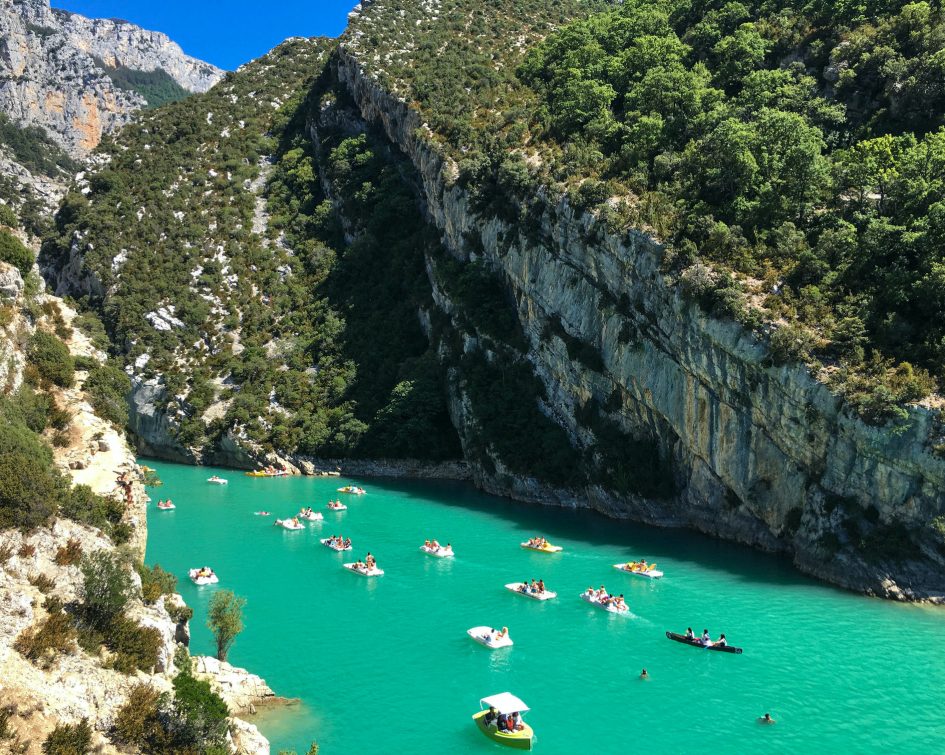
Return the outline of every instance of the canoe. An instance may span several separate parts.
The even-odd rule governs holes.
[[[655,569],[655,564],[649,564],[646,570],[636,570],[627,568],[626,562],[619,564],[613,564],[614,568],[622,571],[626,573],[645,578],[652,579],[662,578],[665,572]]]
[[[342,566],[353,573],[368,577],[373,576],[380,576],[384,575],[384,571],[376,567],[376,566],[369,569],[360,568],[356,567],[355,563],[347,563]]]
[[[429,555],[440,558],[454,557],[454,553],[451,548],[448,550],[444,547],[434,548],[424,545],[420,546],[419,550]]]
[[[490,649],[495,649],[513,646],[513,642],[508,634],[502,638],[498,638],[493,635],[493,628],[486,626],[478,626],[467,629],[467,634],[476,642]]]
[[[325,539],[320,539],[320,542],[327,547],[331,549],[339,552],[348,551],[352,549],[351,544],[346,547],[339,547],[332,543],[330,543],[328,538],[323,538]]]
[[[189,577],[196,585],[201,586],[219,583],[218,576],[214,573],[208,576],[198,576],[199,570],[197,569],[191,569],[189,572]]]
[[[522,587],[523,583],[510,583],[505,585],[505,588],[514,593],[533,599],[541,601],[556,598],[558,593],[546,590],[542,593],[523,592],[520,588]]]
[[[522,548],[545,553],[555,553],[563,551],[563,547],[549,544],[543,547],[537,547],[525,542],[520,544]]]
[[[595,597],[590,596],[586,593],[582,593],[580,597],[586,602],[608,612],[618,614],[630,614],[629,606],[625,605],[622,609],[619,609],[611,603],[605,605],[600,603]]]
[[[691,639],[682,634],[666,631],[666,637],[677,642],[704,649],[737,654],[743,654],[742,648],[729,645],[723,646],[708,646],[704,645],[697,639]]]

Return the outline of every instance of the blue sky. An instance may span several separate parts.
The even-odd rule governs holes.
[[[122,18],[145,28],[164,32],[182,47],[186,53],[226,69],[232,69],[266,52],[289,36],[338,36],[345,28],[347,15],[358,0],[229,0],[52,0],[52,5],[90,17]]]

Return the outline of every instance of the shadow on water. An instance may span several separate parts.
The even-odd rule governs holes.
[[[680,563],[692,562],[736,580],[766,583],[772,585],[816,586],[846,594],[844,590],[827,585],[798,572],[786,555],[761,552],[748,546],[679,528],[661,528],[625,520],[614,519],[592,509],[570,509],[516,501],[486,494],[463,482],[443,481],[411,481],[388,478],[362,479],[357,483],[370,489],[387,491],[420,501],[431,500],[439,505],[474,511],[501,519],[520,528],[525,536],[540,534],[552,541],[563,539],[589,544],[615,547],[614,560],[645,558],[651,562],[669,558]]]

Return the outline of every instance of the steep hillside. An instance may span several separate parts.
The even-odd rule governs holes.
[[[497,493],[669,526],[684,526],[791,555],[799,568],[845,586],[899,599],[945,598],[945,464],[937,385],[943,374],[936,330],[940,117],[935,75],[939,12],[920,4],[873,8],[556,2],[533,0],[374,2],[358,8],[339,45],[294,39],[202,95],[146,115],[100,149],[101,162],[66,200],[43,256],[51,280],[98,311],[134,382],[131,423],[143,448],[171,458],[247,465],[265,456],[295,461],[324,456],[454,458],[462,452],[480,486]]]
[[[50,7],[48,0],[6,0],[0,4],[0,111],[18,125],[42,127],[74,157],[82,157],[95,147],[105,133],[126,122],[134,111],[193,93],[205,91],[223,75],[219,69],[185,55],[178,46],[161,33],[146,31],[124,21],[86,18]]]
[[[143,116],[101,151],[103,167],[88,176],[58,214],[59,235],[44,251],[60,291],[85,296],[100,312],[134,380],[132,425],[142,449],[172,458],[250,465],[266,454],[444,459],[459,455],[443,399],[441,370],[424,337],[418,309],[432,305],[421,252],[432,243],[412,193],[389,149],[368,137],[339,130],[324,139],[319,168],[305,127],[310,95],[334,45],[324,40],[292,40],[237,72],[209,92]]]

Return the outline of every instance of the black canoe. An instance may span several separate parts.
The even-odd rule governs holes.
[[[742,654],[743,648],[727,645],[723,646],[705,646],[697,639],[693,639],[689,638],[684,635],[668,631],[665,633],[667,638],[685,644],[709,650],[738,654]]]

